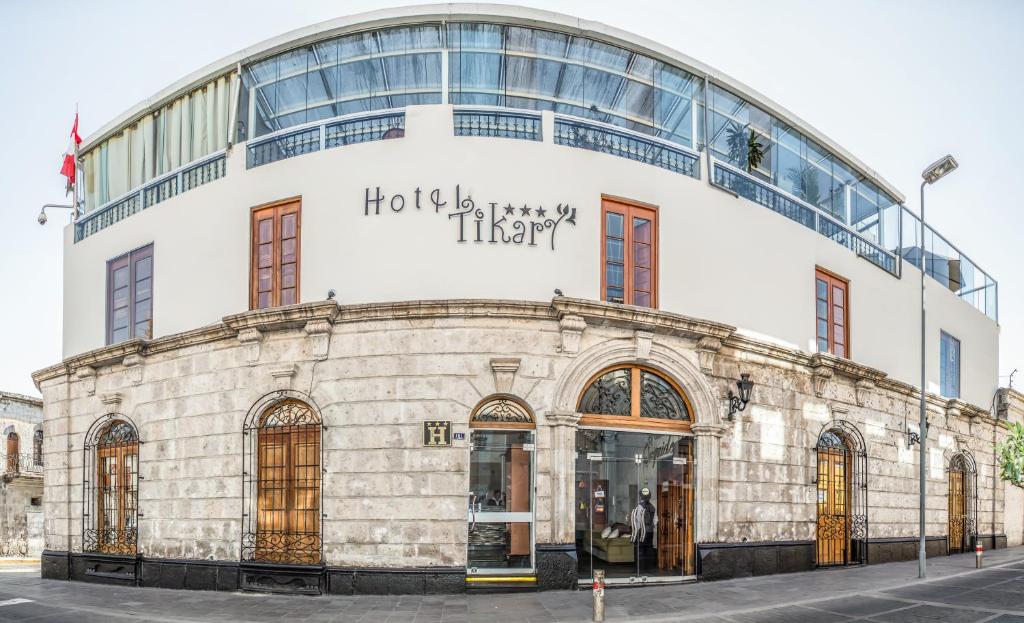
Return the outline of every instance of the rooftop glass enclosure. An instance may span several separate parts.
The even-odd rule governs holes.
[[[283,137],[324,121],[423,104],[449,103],[468,109],[550,110],[563,119],[582,119],[628,131],[612,140],[647,140],[651,146],[670,144],[692,152],[707,151],[711,183],[783,213],[854,251],[894,275],[901,274],[897,258],[920,264],[912,215],[856,167],[763,108],[702,75],[633,50],[574,34],[518,25],[476,22],[423,23],[370,30],[320,40],[241,65],[241,75],[224,77],[139,118],[82,156],[85,183],[83,219],[95,218],[101,210],[129,214],[153,204],[144,193],[133,208],[122,195],[160,182],[175,172],[188,172],[225,147],[227,134],[239,142]],[[990,317],[996,318],[996,283],[934,231],[926,241],[927,272]],[[188,189],[183,179],[169,194]],[[233,129],[224,126],[233,111]]]

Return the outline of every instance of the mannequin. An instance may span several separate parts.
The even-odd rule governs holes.
[[[630,522],[632,530],[630,540],[634,545],[638,560],[641,573],[645,572],[655,557],[653,542],[655,531],[654,526],[656,519],[656,509],[650,500],[652,491],[647,487],[643,487],[640,492],[638,504],[630,513]]]

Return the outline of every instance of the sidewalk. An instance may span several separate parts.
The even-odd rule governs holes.
[[[686,585],[607,589],[607,621],[688,621],[706,623],[738,623],[919,622],[930,621],[1024,623],[1024,547],[985,553],[985,570],[975,570],[974,554],[928,559],[929,579],[917,580],[917,561]],[[37,567],[25,566],[23,572],[0,574],[0,621],[58,622],[125,621],[183,622],[216,621],[273,621],[419,623],[590,622],[592,593],[588,590],[537,593],[410,596],[303,597],[116,587],[40,579]]]

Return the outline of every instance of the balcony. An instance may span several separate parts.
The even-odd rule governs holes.
[[[700,178],[700,155],[676,144],[661,140],[651,136],[626,130],[606,124],[561,116],[555,116],[554,144],[586,149],[612,155],[655,166],[696,179]]]
[[[4,469],[3,476],[4,480],[9,481],[19,476],[42,477],[44,469],[43,461],[41,457],[36,457],[30,454],[18,453],[20,454],[12,454],[0,455]]]

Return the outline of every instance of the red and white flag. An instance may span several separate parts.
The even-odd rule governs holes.
[[[69,194],[74,187],[76,176],[76,171],[77,149],[82,140],[78,133],[78,113],[76,113],[72,129],[70,133],[68,149],[64,157],[63,163],[59,173],[67,179],[66,190]]]

